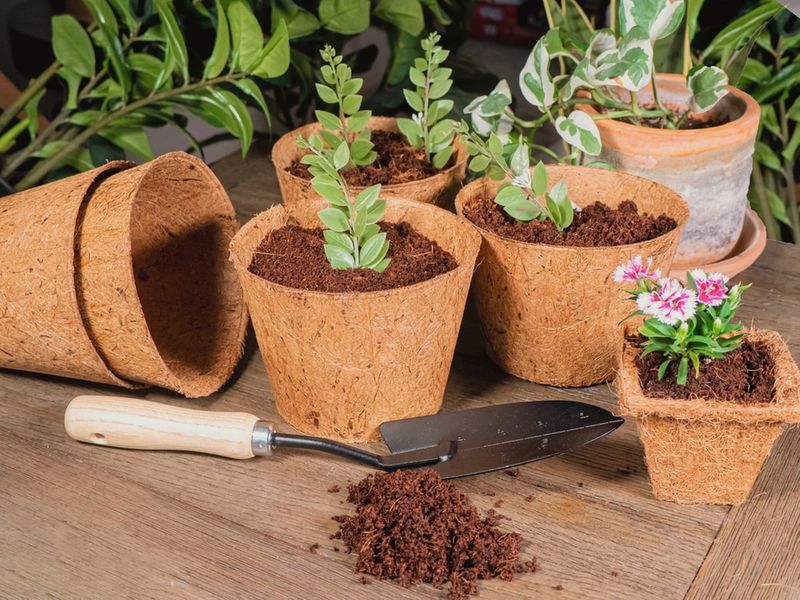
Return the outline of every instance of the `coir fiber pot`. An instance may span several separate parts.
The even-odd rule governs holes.
[[[603,149],[599,157],[624,171],[654,180],[676,191],[689,205],[690,217],[684,229],[675,259],[675,266],[684,270],[694,266],[716,262],[729,254],[739,239],[748,203],[747,195],[752,167],[752,157],[760,116],[760,106],[751,96],[729,85],[728,93],[713,110],[696,117],[703,119],[727,117],[730,121],[721,125],[697,129],[672,130],[640,126],[612,119],[596,120],[602,139]],[[662,103],[685,110],[688,104],[689,95],[684,76],[663,74],[656,77]],[[652,104],[652,90],[648,87],[639,92],[639,104]],[[591,114],[596,114],[593,108],[582,104],[582,109]]]
[[[347,441],[366,441],[378,439],[378,427],[383,421],[436,413],[441,405],[474,265],[481,239],[467,223],[441,208],[400,199],[387,203],[385,221],[408,223],[453,255],[459,265],[453,270],[417,284],[383,291],[332,293],[295,289],[269,282],[247,270],[258,246],[267,235],[288,223],[318,228],[317,212],[328,204],[321,200],[310,200],[293,209],[278,205],[255,217],[243,227],[231,243],[231,258],[239,274],[279,413],[288,423],[302,432]]]
[[[397,184],[382,185],[382,197],[408,199],[450,208],[464,178],[468,156],[464,144],[457,141],[451,166],[429,177],[414,181]],[[277,141],[272,150],[272,159],[277,175],[284,204],[291,207],[313,198],[321,198],[312,187],[310,180],[288,173],[287,168],[302,157],[305,152],[297,147],[295,141],[298,136],[306,137],[320,129],[319,123],[311,123],[285,134]],[[395,119],[387,117],[371,117],[368,126],[371,131],[380,130],[394,132],[400,132]],[[358,193],[363,187],[352,187],[354,195]]]
[[[623,414],[636,416],[654,496],[659,499],[682,503],[739,504],[745,500],[785,423],[800,423],[800,374],[785,343],[775,331],[752,330],[747,333],[747,338],[766,345],[774,363],[775,399],[773,403],[748,405],[732,401],[707,400],[703,398],[691,399],[650,398],[643,393],[634,359],[642,350],[630,342],[621,343],[618,348],[619,371],[615,384]]]
[[[14,195],[0,200],[0,261],[11,268],[0,275],[0,366],[126,386],[159,385],[193,398],[214,392],[229,378],[240,356],[247,320],[241,289],[226,258],[228,244],[238,228],[230,201],[211,171],[198,159],[184,153],[170,153],[138,167],[119,162]]]
[[[613,376],[617,343],[622,335],[622,321],[629,312],[618,284],[612,281],[611,274],[615,267],[638,255],[653,257],[655,267],[668,272],[689,209],[676,193],[657,183],[620,172],[586,167],[548,165],[547,170],[551,184],[564,180],[574,203],[582,207],[599,200],[614,208],[627,199],[633,201],[641,212],[672,217],[679,224],[675,229],[657,238],[635,244],[605,247],[572,247],[527,243],[508,239],[474,225],[481,233],[483,241],[473,283],[473,294],[488,354],[504,371],[527,380],[556,386],[582,386],[607,381]],[[462,216],[466,205],[481,198],[493,198],[500,183],[482,177],[464,187],[455,200],[457,211]]]

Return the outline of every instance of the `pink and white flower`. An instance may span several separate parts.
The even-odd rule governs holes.
[[[619,266],[612,272],[612,279],[616,282],[622,283],[627,282],[636,283],[641,279],[658,280],[661,275],[659,269],[651,270],[652,264],[652,257],[647,258],[647,264],[645,265],[641,256],[637,255],[627,263]]]
[[[708,306],[720,306],[728,297],[728,290],[726,285],[728,277],[720,273],[709,274],[699,269],[691,270],[691,275],[696,284],[698,301]]]
[[[681,321],[686,321],[695,315],[697,302],[697,296],[694,291],[683,287],[679,281],[663,278],[658,281],[658,288],[651,292],[644,292],[638,295],[636,299],[638,308],[643,314],[651,316],[668,325],[673,325]]]

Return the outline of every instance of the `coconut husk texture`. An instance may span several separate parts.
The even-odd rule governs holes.
[[[450,208],[464,178],[468,156],[465,145],[457,140],[452,165],[430,177],[415,181],[398,184],[382,186],[382,197],[408,199],[424,203]],[[303,156],[304,151],[297,147],[295,141],[298,136],[307,137],[321,129],[320,123],[312,123],[296,129],[282,136],[272,148],[272,160],[277,174],[284,205],[293,206],[311,199],[321,199],[319,195],[311,186],[310,180],[290,174],[286,169]],[[387,117],[372,117],[368,125],[369,129],[400,132],[395,119]],[[363,187],[352,187],[353,194],[357,194]]]
[[[190,397],[208,396],[229,378],[241,354],[247,322],[246,310],[235,272],[226,260],[227,248],[238,227],[232,205],[218,181],[201,160],[181,152],[167,154],[136,168],[128,163],[115,163],[3,199],[0,210],[0,261],[15,261],[10,276],[0,275],[0,295],[6,295],[5,311],[0,319],[0,365],[129,387],[152,385],[163,386]]]
[[[571,200],[581,207],[599,200],[614,208],[627,199],[635,202],[640,210],[657,216],[664,213],[676,220],[679,226],[663,236],[636,244],[607,247],[571,247],[526,243],[504,238],[490,231],[479,228],[483,241],[473,284],[473,294],[488,356],[505,371],[523,379],[555,386],[584,386],[609,380],[614,376],[616,344],[622,339],[622,321],[630,311],[624,293],[611,277],[614,268],[635,256],[652,257],[654,266],[667,273],[676,250],[681,229],[688,217],[688,207],[675,192],[657,183],[621,172],[586,167],[547,165],[550,184],[565,180]],[[462,216],[464,206],[477,199],[494,196],[500,183],[481,178],[465,186],[456,198],[456,210]]]
[[[732,401],[708,400],[700,397],[691,400],[647,397],[642,391],[635,359],[642,349],[629,342],[622,342],[618,348],[619,371],[615,383],[622,414],[636,416],[654,496],[658,499],[682,503],[739,504],[745,501],[774,442],[783,430],[784,423],[800,423],[800,372],[786,344],[776,331],[753,330],[746,333],[749,340],[765,343],[774,361],[775,389],[775,402],[767,404],[747,405]]]
[[[258,215],[244,226],[231,243],[231,258],[239,274],[279,413],[291,425],[302,432],[345,441],[361,442],[379,439],[378,425],[386,421],[435,413],[440,409],[481,237],[467,223],[443,209],[398,198],[388,204],[384,220],[408,223],[453,255],[459,265],[454,270],[417,284],[388,290],[362,293],[328,293],[288,288],[258,277],[248,270],[255,250],[267,235],[287,224],[319,228],[318,211],[328,205],[324,200],[310,200],[293,209],[280,205]]]

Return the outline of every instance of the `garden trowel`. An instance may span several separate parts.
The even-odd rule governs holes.
[[[69,435],[79,441],[122,448],[193,451],[240,459],[266,455],[283,448],[298,448],[322,451],[358,461],[385,470],[428,467],[437,471],[445,478],[462,477],[516,466],[578,449],[607,435],[623,423],[623,419],[593,405],[570,401],[535,401],[510,403],[386,422],[379,428],[390,453],[378,454],[323,438],[277,432],[273,424],[246,413],[204,411],[173,407],[143,400],[100,396],[80,396],[72,400],[65,413],[65,426]]]

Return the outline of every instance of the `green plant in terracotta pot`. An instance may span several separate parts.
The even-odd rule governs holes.
[[[800,422],[800,374],[784,341],[777,332],[753,329],[746,331],[735,315],[748,285],[729,285],[725,275],[694,270],[685,274],[686,283],[663,277],[651,264],[638,256],[614,270],[612,277],[636,304],[635,315],[645,318],[639,328],[632,328],[620,348],[616,385],[623,414],[635,415],[644,447],[654,495],[660,499],[689,503],[737,504],[744,501],[785,422]]]
[[[231,244],[231,256],[238,272],[280,414],[298,430],[343,440],[364,441],[378,439],[378,425],[388,420],[434,413],[440,408],[481,237],[467,223],[441,208],[398,197],[386,203],[380,183],[358,189],[348,183],[347,170],[370,154],[369,130],[352,126],[359,109],[356,102],[329,128],[315,129],[295,140],[315,194],[292,206],[278,205],[257,216],[244,226]],[[343,67],[332,89],[352,91],[344,96],[351,98],[357,90]]]
[[[676,260],[677,265],[709,264],[726,256],[739,238],[747,206],[747,194],[754,144],[759,122],[759,106],[750,96],[728,84],[728,77],[721,67],[698,64],[679,75],[655,73],[654,48],[658,41],[673,35],[687,17],[685,0],[621,0],[612,29],[595,30],[583,22],[580,31],[554,27],[534,49],[519,82],[527,99],[544,111],[562,110],[555,128],[566,142],[624,171],[656,180],[679,193],[688,202],[691,216],[684,229]],[[550,77],[550,63],[558,64],[558,75]]]
[[[316,110],[317,121],[286,134],[273,146],[272,157],[278,176],[284,203],[291,206],[317,196],[310,184],[311,175],[301,161],[308,148],[298,148],[294,141],[299,136],[306,138],[312,133],[319,133],[326,147],[335,147],[344,133],[354,145],[350,163],[344,173],[350,187],[357,192],[366,187],[380,183],[387,198],[406,198],[428,203],[447,205],[455,195],[466,170],[466,152],[455,138],[452,121],[446,118],[454,103],[445,97],[451,86],[451,69],[441,66],[450,53],[438,45],[439,35],[434,33],[421,41],[423,56],[417,58],[408,72],[415,89],[403,90],[413,117],[398,119],[372,116],[371,111],[361,109],[361,79],[352,77],[351,69],[331,46],[326,46],[320,53],[323,61],[316,89],[321,100],[334,107],[334,111]]]

